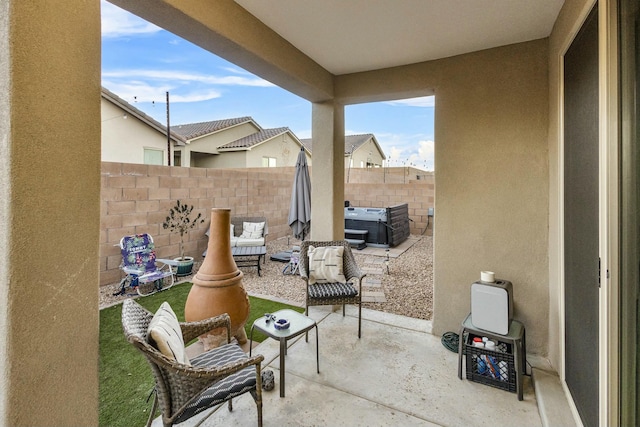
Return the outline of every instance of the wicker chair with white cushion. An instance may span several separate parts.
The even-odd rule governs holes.
[[[343,305],[343,317],[345,314],[345,304],[358,304],[358,338],[361,338],[361,306],[362,280],[365,276],[357,265],[349,244],[345,239],[340,241],[305,241],[301,243],[299,267],[301,277],[306,283],[306,314],[309,314],[309,306],[326,305]]]
[[[258,426],[262,426],[262,408],[261,363],[265,358],[261,355],[247,356],[237,344],[227,344],[201,354],[189,360],[184,351],[184,342],[189,342],[200,335],[217,328],[227,328],[227,342],[230,342],[230,317],[226,314],[196,322],[178,322],[168,303],[163,303],[155,315],[141,306],[132,299],[124,300],[122,311],[122,325],[127,340],[144,355],[151,367],[155,380],[155,398],[147,425],[151,424],[158,405],[161,409],[163,425],[168,426],[182,422],[207,409],[228,401],[229,410],[232,411],[232,399],[247,392],[251,394],[257,405]]]

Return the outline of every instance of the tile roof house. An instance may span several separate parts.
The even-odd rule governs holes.
[[[271,167],[282,166],[294,166],[302,143],[288,127],[264,129],[249,116],[170,126],[171,140],[171,165],[178,166],[216,168]],[[165,126],[103,87],[101,104],[102,126],[102,161],[147,164],[167,165],[168,158],[167,154],[168,144]]]
[[[166,126],[160,123],[107,89],[103,87],[101,93],[101,161],[147,164],[167,165],[169,158],[173,159],[175,146],[185,146],[185,139],[171,130],[171,143],[168,144]],[[172,150],[170,156],[166,155],[168,149]]]
[[[345,168],[350,167],[358,168],[373,167],[382,167],[386,157],[376,138],[373,134],[360,134],[358,135],[349,135],[345,136]],[[304,139],[300,141],[309,152],[312,152],[313,143],[312,139]]]
[[[187,145],[176,148],[175,165],[209,168],[236,168],[294,166],[302,143],[289,128],[285,127],[270,129],[264,129],[249,116],[229,119],[173,126],[172,130],[182,137]]]

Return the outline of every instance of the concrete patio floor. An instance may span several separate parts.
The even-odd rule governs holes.
[[[438,337],[431,334],[431,322],[386,313],[363,309],[362,338],[357,339],[357,309],[348,305],[346,318],[340,311],[331,312],[328,307],[310,307],[310,315],[319,323],[320,375],[316,371],[315,330],[309,333],[309,343],[305,342],[304,335],[290,341],[286,361],[286,397],[279,398],[279,343],[272,339],[267,339],[252,350],[265,356],[263,367],[274,371],[276,386],[274,390],[263,392],[263,426],[518,426],[573,425],[571,414],[556,377],[545,372],[545,379],[551,390],[550,396],[541,399],[549,403],[541,406],[529,375],[524,377],[524,401],[518,401],[516,394],[457,378],[457,354],[445,349]],[[229,412],[226,404],[182,424],[209,426],[257,426],[256,405],[249,394],[234,399],[234,412]],[[556,410],[555,418],[539,413],[539,406]],[[159,417],[153,425],[161,425]]]

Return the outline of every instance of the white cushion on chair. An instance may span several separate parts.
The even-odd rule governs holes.
[[[346,283],[346,278],[343,273],[343,261],[344,247],[341,246],[337,247],[333,246],[323,247],[319,247],[309,246],[308,252],[309,264],[309,284],[320,283]]]
[[[255,239],[263,237],[263,231],[265,226],[265,222],[256,223],[248,222],[243,222],[243,233],[238,237],[243,238]]]
[[[175,314],[167,302],[163,302],[155,314],[150,323],[147,332],[147,338],[148,342],[160,351],[164,355],[182,364],[191,365],[185,351],[185,347],[179,322]]]
[[[265,242],[264,238],[237,238],[236,240],[236,244],[231,246],[243,247],[250,246],[264,246]]]

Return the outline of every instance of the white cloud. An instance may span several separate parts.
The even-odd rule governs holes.
[[[245,70],[240,68],[234,67],[222,67],[221,69],[235,74],[246,75],[252,75],[252,74]]]
[[[394,146],[393,146],[388,154],[388,160],[392,160],[396,161],[401,160],[403,150],[400,149]]]
[[[434,141],[428,140],[428,141],[424,140],[419,142],[418,155],[419,160],[429,160],[433,161],[434,153]]]
[[[199,91],[196,93],[189,93],[178,95],[170,95],[170,102],[177,102],[184,103],[205,101],[222,97],[221,96],[221,93],[212,89],[207,91]]]
[[[420,136],[414,135],[388,134],[375,134],[387,158],[386,164],[391,167],[398,167],[411,166],[422,169],[430,170],[434,170],[434,141],[420,138]]]
[[[152,85],[142,81],[133,81],[125,83],[103,80],[102,84],[108,89],[113,92],[126,101],[132,104],[139,102],[160,102],[164,103],[166,99],[166,91],[170,92],[170,103],[184,103],[204,101],[221,97],[220,92],[211,89],[207,90],[199,90],[194,92],[180,93],[172,93],[176,88],[170,85]]]
[[[386,102],[386,104],[394,106],[423,107],[421,108],[428,107],[435,107],[435,96],[427,96],[425,97],[414,98],[392,101]]]
[[[101,0],[101,20],[102,22],[101,29],[103,37],[111,38],[124,37],[132,35],[151,34],[162,31],[162,29],[103,0]]]
[[[254,76],[250,77],[232,76],[216,76],[199,74],[173,70],[132,69],[130,70],[107,70],[102,73],[103,78],[124,78],[129,79],[134,78],[143,79],[162,80],[188,82],[197,82],[206,84],[219,85],[248,86],[253,87],[271,87],[275,85],[263,79]]]

